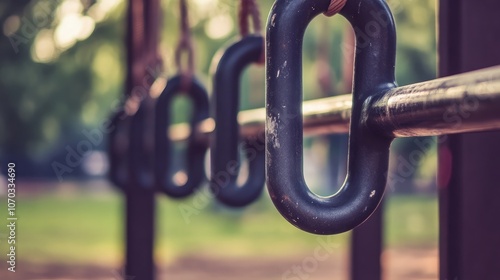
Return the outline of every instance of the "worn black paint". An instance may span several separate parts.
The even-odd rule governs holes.
[[[212,105],[212,114],[216,125],[211,144],[211,189],[218,200],[227,205],[237,207],[245,206],[257,199],[261,193],[265,182],[265,157],[263,143],[259,143],[259,139],[245,139],[243,149],[249,161],[249,174],[245,183],[241,186],[236,185],[240,164],[238,147],[240,143],[239,126],[237,118],[239,105],[240,79],[243,70],[252,63],[258,62],[264,51],[264,39],[260,36],[247,36],[227,48],[220,60],[214,78],[214,87]]]
[[[330,0],[278,0],[270,13],[267,28],[267,77],[266,164],[267,172],[266,177],[270,195],[275,205],[283,216],[294,225],[308,232],[320,234],[333,234],[347,231],[357,226],[366,220],[376,208],[383,196],[385,187],[389,148],[392,138],[373,131],[365,125],[367,114],[364,110],[373,97],[395,87],[394,73],[396,40],[394,23],[390,11],[385,2],[381,0],[369,1],[356,0],[348,1],[340,13],[350,22],[356,33],[356,49],[353,97],[349,143],[348,173],[345,184],[337,194],[327,197],[320,197],[310,191],[305,183],[303,176],[303,154],[302,147],[303,131],[301,107],[302,103],[302,40],[307,25],[314,17],[327,9]],[[377,32],[367,34],[375,25]]]

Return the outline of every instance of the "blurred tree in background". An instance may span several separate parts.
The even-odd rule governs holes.
[[[41,1],[11,1],[0,4],[0,18],[3,25],[4,36],[0,42],[2,99],[0,125],[0,139],[3,154],[23,155],[36,157],[43,156],[57,149],[64,149],[65,141],[77,136],[83,126],[93,126],[108,114],[110,99],[120,91],[123,73],[123,26],[120,8],[98,2],[62,1],[39,0]]]
[[[101,125],[117,105],[123,94],[125,69],[124,36],[126,2],[122,0],[18,0],[0,2],[0,20],[3,30],[3,35],[0,41],[0,84],[3,98],[0,103],[0,152],[2,156],[19,157],[46,163],[58,155],[65,155],[65,147],[84,138],[82,131]],[[389,4],[395,16],[398,32],[397,79],[401,85],[434,78],[436,74],[435,19],[435,0],[390,0]],[[197,73],[211,91],[210,71],[212,59],[220,48],[236,37],[238,32],[236,16],[238,0],[190,0],[190,20],[195,41]],[[304,42],[304,86],[306,99],[315,98],[322,96],[317,80],[317,43],[321,40],[328,40],[331,47],[330,63],[333,70],[333,81],[341,81],[342,57],[349,54],[342,45],[346,21],[337,16],[332,19],[321,16],[308,28]],[[164,0],[161,37],[161,53],[165,63],[165,71],[169,76],[175,73],[173,55],[178,36],[178,0]],[[243,97],[241,103],[243,109],[264,106],[264,67],[253,67],[246,74],[242,82]],[[264,22],[273,1],[259,1]],[[335,83],[336,90],[341,92],[342,84]],[[326,24],[328,33],[323,32]]]

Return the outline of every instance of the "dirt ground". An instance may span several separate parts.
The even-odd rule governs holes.
[[[311,256],[289,257],[285,259],[279,259],[266,257],[258,258],[212,258],[204,256],[188,256],[180,259],[168,266],[158,268],[158,279],[205,280],[273,280],[278,279],[303,280],[307,279],[312,280],[348,279],[348,256],[344,253],[330,255],[326,260],[311,262]],[[117,268],[100,266],[79,266],[75,267],[55,264],[45,265],[34,264],[19,262],[16,273],[11,273],[4,270],[0,272],[0,279],[7,280],[90,280],[141,280],[134,277],[124,276],[121,270]],[[436,249],[389,249],[384,252],[382,260],[384,268],[384,280],[419,280],[438,279],[438,253]],[[293,266],[302,268],[300,274],[292,271]]]

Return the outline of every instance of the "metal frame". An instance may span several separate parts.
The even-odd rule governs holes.
[[[439,147],[438,151],[439,163],[438,172],[440,227],[439,249],[440,253],[440,279],[500,279],[500,225],[499,221],[500,206],[497,199],[500,195],[499,173],[500,163],[500,131],[452,135],[439,138]],[[497,14],[500,9],[500,1],[492,0],[440,0],[439,15],[439,76],[445,76],[500,64],[500,54],[498,50],[500,43],[500,21]],[[454,118],[465,122],[482,111],[478,108],[469,115],[467,110],[458,111]],[[489,87],[497,87],[498,81],[487,85]],[[496,115],[500,114],[500,106],[496,105]]]
[[[500,226],[496,221],[499,208],[495,199],[500,193],[496,177],[500,163],[499,132],[448,136],[440,145],[440,260],[441,278],[494,279],[500,277],[498,270],[500,255]],[[364,108],[367,114],[366,125],[388,137],[433,136],[500,129],[500,67],[492,68],[389,90]],[[499,44],[498,36],[487,35],[500,34],[500,26],[496,13],[500,7],[500,2],[493,0],[474,1],[470,0],[440,0],[440,75],[448,75],[500,64],[500,53],[491,47]],[[126,274],[145,280],[155,279],[155,269],[153,257],[155,214],[154,193],[134,187],[134,182],[129,182],[125,191],[126,205]],[[304,133],[308,135],[317,135],[348,132],[352,107],[351,94],[305,102],[302,110]],[[238,116],[242,138],[260,137],[264,134],[266,113],[263,108],[242,112]],[[207,143],[214,128],[214,121],[208,118],[192,131],[187,123],[170,127],[167,137],[174,141],[186,140],[193,132],[196,141]],[[135,44],[140,37],[129,20],[127,93],[134,87],[132,68],[140,59],[140,51]],[[382,210],[378,209],[368,222],[360,226],[378,230],[370,251],[376,252],[381,250]],[[367,265],[373,273],[370,278],[355,275],[357,270],[353,269],[353,279],[380,279],[380,269],[376,262],[361,264],[362,260],[353,257],[356,266]],[[361,252],[367,245],[360,242],[368,238],[354,236],[353,251]],[[132,10],[143,0],[130,0],[129,16],[132,17]],[[488,158],[489,164],[478,164],[477,160]]]

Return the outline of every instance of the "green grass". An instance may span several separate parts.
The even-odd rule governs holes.
[[[437,246],[438,242],[438,208],[437,197],[423,196],[396,196],[390,198],[386,204],[385,221],[385,237],[386,241],[389,246]]]
[[[17,239],[18,256],[24,260],[35,262],[116,264],[122,261],[123,225],[123,205],[122,196],[116,192],[94,192],[79,191],[71,193],[50,192],[35,196],[31,195],[18,197],[17,213],[18,218]],[[196,215],[190,216],[188,222],[183,216],[180,209],[199,204],[200,197],[185,200],[178,202],[164,197],[158,198],[158,212],[157,257],[162,261],[168,262],[180,256],[192,254],[216,256],[285,256],[309,252],[318,246],[318,236],[305,233],[288,224],[276,211],[267,197],[241,211],[230,211],[211,202]],[[437,202],[434,197],[391,197],[386,204],[386,245],[391,246],[434,246],[437,242]],[[348,234],[343,234],[333,238],[340,249],[347,249]],[[6,244],[1,240],[0,247],[1,252],[7,252]],[[1,202],[0,207],[4,208],[6,197],[0,197]],[[5,221],[5,211],[1,210],[0,219]],[[6,227],[1,227],[0,234],[6,234]]]
[[[116,259],[120,256],[121,232],[121,215],[120,210],[121,204],[119,196],[111,194],[99,195],[84,194],[80,195],[62,195],[55,193],[48,193],[38,196],[18,196],[17,201],[17,254],[20,259],[41,262],[49,261],[60,262],[105,262],[109,259]],[[0,247],[4,253],[5,242],[1,242]],[[0,232],[6,234],[2,227]]]

